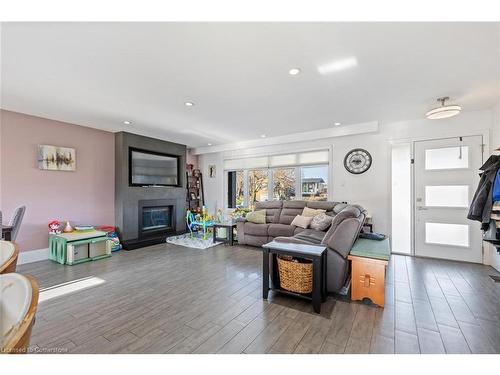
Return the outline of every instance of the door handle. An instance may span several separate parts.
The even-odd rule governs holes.
[[[429,208],[422,206],[417,206],[417,210],[422,211],[422,210],[426,210]]]

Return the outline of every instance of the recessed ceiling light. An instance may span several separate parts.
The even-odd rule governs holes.
[[[319,73],[324,75],[333,73],[345,70],[357,66],[358,64],[356,57],[351,57],[342,59],[329,62],[322,65],[318,66]]]
[[[335,121],[334,126],[339,126],[342,124],[340,122],[336,122]]]
[[[436,100],[441,103],[441,107],[434,108],[426,113],[426,117],[429,119],[442,119],[451,117],[455,116],[459,114],[461,110],[461,106],[457,105],[445,105],[445,103],[450,97],[443,97]]]
[[[266,138],[266,134],[263,134],[259,136],[262,138]]]
[[[289,70],[289,74],[291,75],[295,75],[293,76],[300,74],[301,70],[300,68],[292,68]]]
[[[185,106],[190,107],[194,106],[194,103],[192,102],[188,102],[190,101],[186,102],[185,103],[184,102]]]
[[[207,143],[207,146],[212,146],[212,143]]]
[[[123,121],[123,124],[127,125],[131,125],[133,123],[131,121],[125,120],[127,121]]]

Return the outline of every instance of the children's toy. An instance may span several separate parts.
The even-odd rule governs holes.
[[[49,233],[54,234],[59,234],[61,233],[60,226],[60,222],[57,220],[52,220],[48,225],[49,229],[50,229]]]
[[[194,215],[191,211],[187,210],[186,221],[187,225],[190,232],[191,236],[193,236],[193,231],[198,231],[201,227],[203,234],[203,239],[207,239],[209,235],[208,228],[213,227],[214,223],[213,218],[209,216],[204,206],[203,206],[201,214]]]
[[[115,252],[120,250],[122,249],[122,245],[120,243],[119,237],[114,226],[104,225],[100,226],[99,225],[96,229],[107,233],[108,239],[110,241],[112,241],[111,248],[111,252]]]

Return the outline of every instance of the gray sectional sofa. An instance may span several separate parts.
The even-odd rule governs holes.
[[[348,275],[349,267],[347,257],[364,223],[366,216],[366,212],[361,206],[327,201],[316,202],[310,201],[268,201],[257,203],[255,209],[266,209],[266,224],[259,224],[251,223],[242,218],[237,221],[238,243],[254,246],[260,246],[273,240],[285,242],[312,244],[321,244],[328,247],[327,262],[327,292],[339,292],[345,282]],[[292,226],[291,223],[296,216],[302,214],[304,207],[326,210],[327,214],[333,217],[332,225],[328,228],[326,232]]]

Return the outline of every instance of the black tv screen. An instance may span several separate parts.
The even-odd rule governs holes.
[[[129,151],[129,182],[131,186],[179,186],[180,180],[179,172],[180,170],[180,157],[178,156],[130,148]]]

